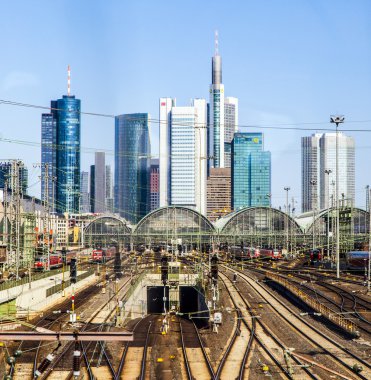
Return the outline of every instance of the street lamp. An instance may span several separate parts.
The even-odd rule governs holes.
[[[290,189],[290,187],[284,187],[284,189],[286,192],[286,244],[287,254],[289,250],[288,244],[289,246],[289,218],[288,213],[289,215],[288,204],[288,193]]]
[[[317,184],[317,180],[312,179],[311,181],[310,179],[310,183],[313,187],[312,195],[312,203],[313,215],[312,232],[313,236],[312,243],[312,248],[314,251],[315,247],[315,215],[317,204],[317,192],[315,191],[315,187]],[[313,202],[314,198],[315,200],[315,202]]]
[[[330,169],[325,169],[325,174],[329,175],[328,176],[327,184],[328,188],[328,192],[327,207],[327,259],[329,262],[329,219],[330,201],[330,186],[329,177],[332,172],[332,170]]]
[[[340,252],[339,254],[340,249],[339,244],[340,244],[339,235],[339,179],[339,174],[338,151],[339,146],[338,141],[338,128],[339,124],[344,123],[345,117],[342,115],[330,115],[330,122],[336,124],[336,175],[335,179],[336,185],[336,258],[337,274],[337,278],[340,278]]]

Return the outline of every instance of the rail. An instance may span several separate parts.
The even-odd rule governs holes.
[[[296,296],[306,304],[314,310],[336,325],[352,335],[359,336],[359,332],[355,323],[346,318],[342,315],[334,312],[333,310],[311,297],[291,282],[285,278],[279,275],[272,273],[266,272],[265,277],[279,284]]]

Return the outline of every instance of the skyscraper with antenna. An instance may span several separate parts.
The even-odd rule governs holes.
[[[222,83],[222,59],[219,53],[219,44],[218,31],[215,31],[215,46],[214,55],[212,58],[212,82],[209,90],[210,94],[209,111],[209,156],[213,157],[210,161],[210,167],[225,167],[225,163],[224,144],[225,140],[224,109],[224,86]]]
[[[42,147],[41,151],[42,173],[42,194],[43,200],[46,184],[47,182],[49,203],[53,211],[62,212],[75,213],[79,213],[80,181],[80,119],[81,101],[71,94],[71,71],[68,64],[67,75],[67,95],[63,95],[61,99],[51,101],[51,112],[42,114]],[[48,167],[48,173],[46,173],[45,167]],[[48,181],[44,181],[45,177],[48,177]]]

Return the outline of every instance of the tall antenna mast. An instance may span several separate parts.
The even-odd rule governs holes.
[[[218,36],[218,32],[219,31],[215,30],[215,56],[218,56],[219,54],[219,45]]]
[[[68,65],[68,71],[67,86],[67,95],[70,96],[70,80],[71,78],[70,65]]]

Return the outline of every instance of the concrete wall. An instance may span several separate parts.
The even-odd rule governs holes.
[[[43,279],[31,282],[31,289],[28,284],[25,284],[5,290],[0,291],[0,302],[6,302],[15,298],[15,302],[17,309],[17,315],[22,316],[39,312],[62,300],[62,293],[58,292],[46,298],[46,290],[62,282],[62,274],[58,274]],[[74,285],[75,293],[84,287],[98,280],[98,278],[93,274],[78,282]],[[72,290],[72,286],[65,288],[65,298],[70,297]],[[65,272],[65,281],[69,279],[69,272]],[[79,275],[85,272],[78,272]]]

